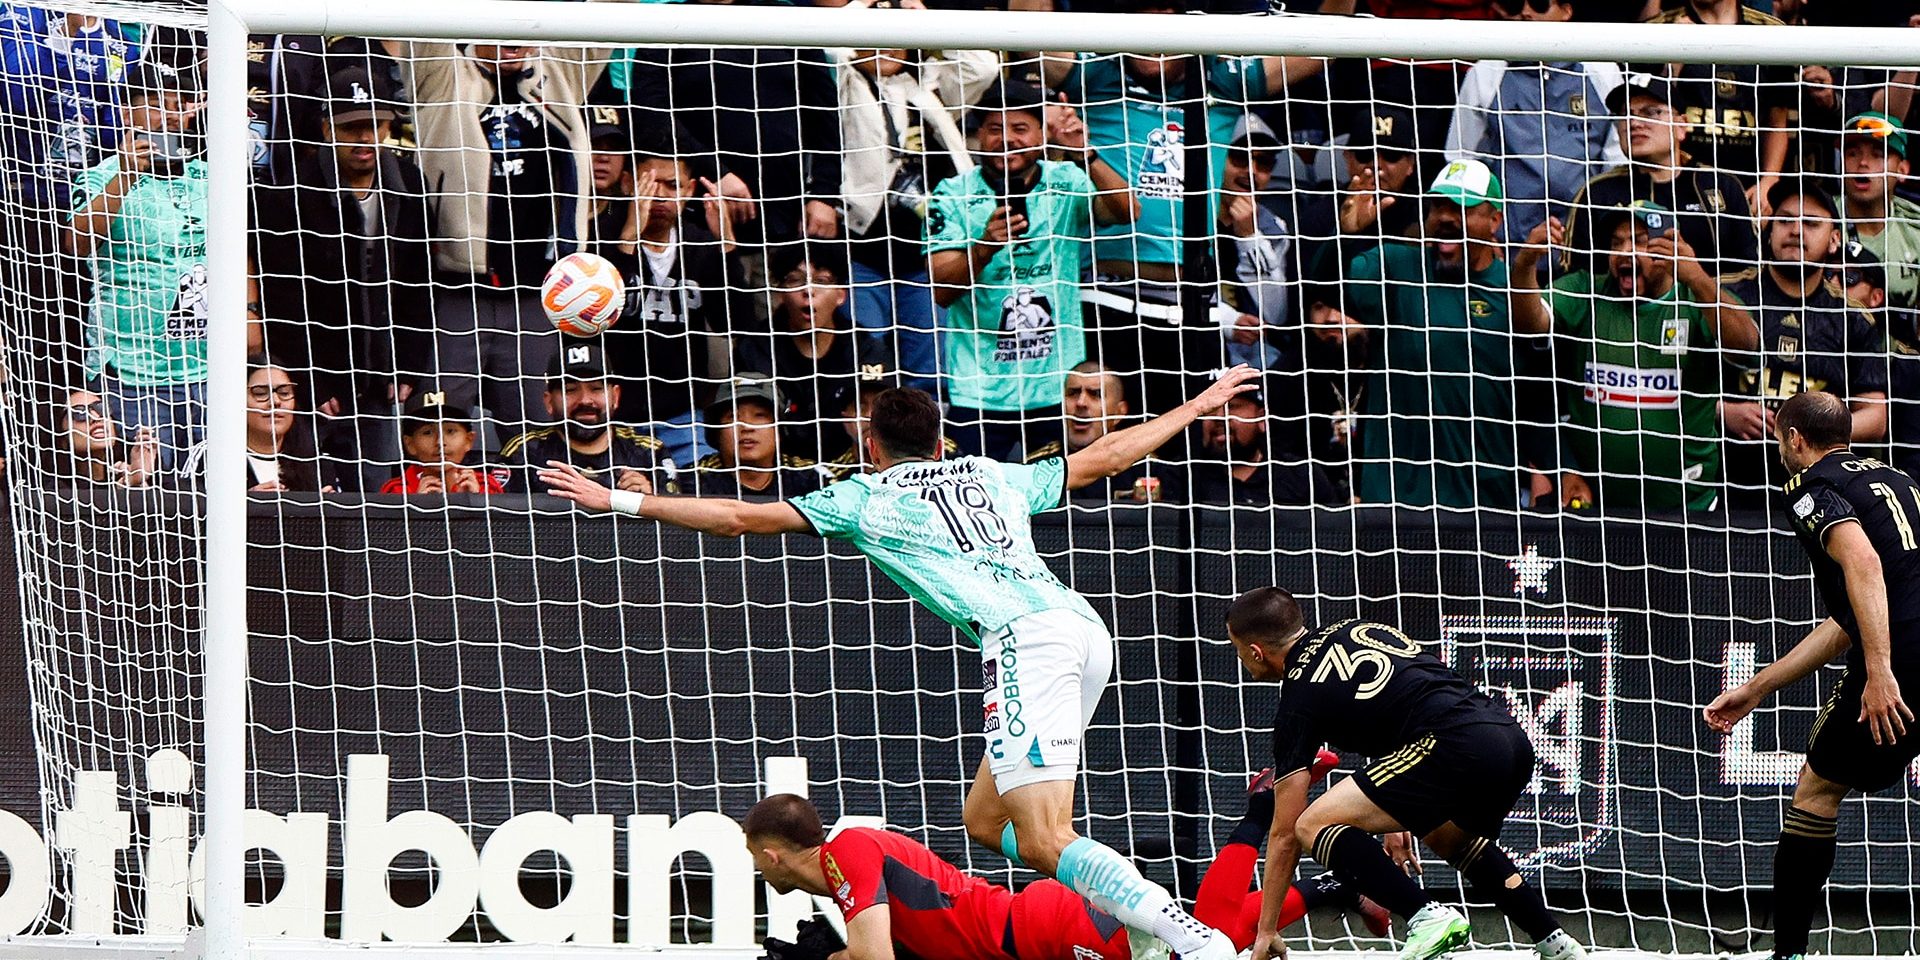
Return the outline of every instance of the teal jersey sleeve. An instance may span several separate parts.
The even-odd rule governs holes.
[[[1028,464],[1002,464],[1001,469],[1009,485],[1025,497],[1030,513],[1037,513],[1063,506],[1066,501],[1067,464],[1064,456],[1053,456]]]
[[[858,531],[863,508],[870,492],[865,476],[856,476],[788,501],[813,527],[818,536],[829,539],[851,539]]]
[[[73,192],[69,220],[83,208],[103,193],[108,183],[118,176],[120,167],[119,158],[114,156],[82,172],[79,176]]]
[[[1255,56],[1244,57],[1220,56],[1212,59],[1209,74],[1209,84],[1217,95],[1235,102],[1262,100],[1266,98],[1267,86],[1264,58]]]
[[[976,193],[985,196],[984,182],[976,192],[970,186],[978,174],[970,173],[949,178],[938,184],[929,198],[927,213],[924,220],[925,252],[929,254],[949,250],[962,250],[970,248],[976,238],[977,230],[971,216],[974,204],[969,194]],[[986,216],[992,216],[990,207]]]

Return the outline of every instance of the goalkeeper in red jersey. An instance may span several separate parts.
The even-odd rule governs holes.
[[[748,814],[742,827],[757,870],[776,889],[833,897],[847,921],[846,947],[833,960],[893,960],[897,950],[920,960],[1118,960],[1165,952],[1163,945],[1136,943],[1125,926],[1055,880],[1043,879],[1015,892],[961,871],[915,840],[887,830],[849,827],[828,840],[820,816],[810,802],[790,793],[762,799]],[[1248,890],[1272,813],[1271,773],[1263,770],[1250,789],[1248,812],[1208,869],[1195,900],[1194,917],[1230,936],[1236,949],[1244,950],[1253,942],[1262,896]],[[1376,935],[1384,935],[1390,918],[1384,909],[1360,898],[1329,876],[1299,882],[1290,889],[1280,922],[1286,926],[1320,905],[1356,909]],[[802,949],[769,944],[769,954],[784,960],[829,960],[814,937],[802,937]],[[1339,758],[1327,752],[1315,765],[1316,778],[1332,768]]]

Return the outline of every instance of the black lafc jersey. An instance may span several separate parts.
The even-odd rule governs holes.
[[[1827,552],[1827,537],[1836,526],[1849,521],[1858,522],[1880,558],[1886,590],[1895,664],[1920,664],[1920,550],[1920,485],[1903,472],[1876,459],[1843,450],[1833,452],[1785,483],[1785,500],[1793,527],[1808,555],[1818,589],[1830,615],[1855,641],[1848,654],[1849,667],[1864,667],[1855,613],[1849,600],[1843,569]]]
[[[1757,367],[1735,371],[1727,392],[1763,401],[1773,407],[1804,391],[1824,391],[1846,398],[1887,391],[1887,347],[1884,330],[1871,313],[1849,300],[1835,282],[1828,280],[1803,299],[1784,290],[1765,271],[1743,271],[1724,280],[1726,291],[1753,311],[1760,331],[1761,354]]]
[[[1274,724],[1275,772],[1281,776],[1308,767],[1321,745],[1331,743],[1337,750],[1381,758],[1427,734],[1487,723],[1514,724],[1511,714],[1401,631],[1385,624],[1346,619],[1303,636],[1289,652]]]

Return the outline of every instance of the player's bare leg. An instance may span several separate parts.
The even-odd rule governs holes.
[[[969,836],[975,843],[1000,852],[1015,862],[1023,862],[1015,845],[1012,815],[1002,799],[992,776],[988,759],[983,757],[975,778],[964,800],[962,817]]]
[[[1466,918],[1451,907],[1435,903],[1410,875],[1410,862],[1395,863],[1374,836],[1405,833],[1405,827],[1362,792],[1356,779],[1349,778],[1334,785],[1303,812],[1296,825],[1296,837],[1303,849],[1311,849],[1313,857],[1358,891],[1407,920],[1409,933],[1401,955],[1409,960],[1427,960],[1465,944],[1469,928]]]
[[[1773,896],[1776,957],[1793,957],[1805,954],[1814,911],[1833,866],[1839,807],[1851,789],[1822,777],[1804,763],[1791,804],[1786,812],[1776,851]]]

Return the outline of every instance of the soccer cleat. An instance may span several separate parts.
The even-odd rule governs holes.
[[[1315,758],[1310,767],[1310,781],[1316,783],[1324,779],[1341,761],[1340,755],[1329,749],[1321,748],[1317,753]]]
[[[1165,942],[1156,937],[1144,932],[1128,929],[1129,946],[1132,960],[1170,960],[1172,952]]]
[[[1249,795],[1271,792],[1276,781],[1275,774],[1272,767],[1262,769],[1251,776],[1246,790]]]
[[[1409,918],[1406,942],[1400,954],[1401,960],[1432,960],[1465,945],[1468,941],[1470,925],[1466,918],[1452,907],[1435,902],[1424,907]]]
[[[1542,960],[1586,960],[1587,955],[1584,947],[1563,930],[1556,930],[1535,945],[1535,949]]]
[[[1392,913],[1376,902],[1362,895],[1357,897],[1357,903],[1354,909],[1361,919],[1365,927],[1376,937],[1385,937],[1390,933],[1392,924]]]
[[[1176,954],[1177,960],[1236,960],[1239,952],[1228,935],[1218,930],[1213,930],[1206,944],[1199,949],[1185,954]]]

